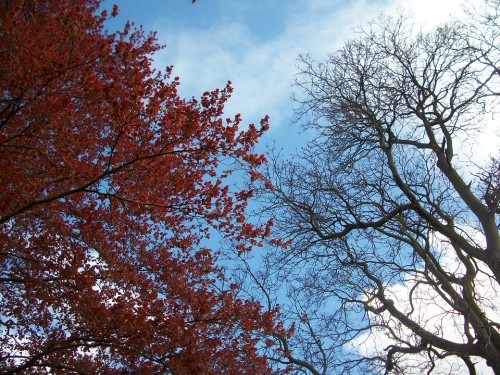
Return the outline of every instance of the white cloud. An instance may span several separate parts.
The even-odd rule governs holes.
[[[463,332],[464,322],[462,315],[454,311],[434,288],[430,287],[422,276],[408,277],[403,283],[390,286],[385,291],[385,297],[391,299],[399,310],[426,330],[440,337],[459,343],[467,343]],[[499,291],[492,284],[492,278],[487,276],[490,272],[484,264],[478,263],[481,270],[477,275],[474,282],[476,301],[489,320],[495,322],[500,321]],[[350,349],[366,356],[383,355],[390,344],[397,344],[390,336],[387,330],[381,328],[360,336],[350,343]],[[431,239],[440,258],[440,263],[443,268],[457,276],[463,275],[465,270],[453,249],[443,237],[437,234]],[[398,332],[398,337],[409,342],[414,341],[412,332],[407,328],[403,326],[386,311],[380,315],[368,314],[372,323],[378,322],[382,326],[391,327],[394,332]],[[437,360],[433,374],[469,374],[468,370],[462,361],[456,356]],[[428,358],[425,354],[408,356],[398,363],[408,365],[407,374],[420,374],[425,370],[419,366],[428,362]],[[493,370],[487,365],[485,360],[477,357],[472,360],[478,363],[476,369],[482,375],[493,374]],[[485,243],[484,236],[478,231],[473,228],[463,228],[473,237],[476,243],[480,246]],[[410,302],[410,290],[412,290],[412,297]],[[458,287],[457,292],[462,293]]]
[[[154,28],[158,30],[161,42],[167,44],[167,49],[156,58],[159,67],[171,64],[175,65],[175,74],[181,77],[181,94],[189,96],[197,96],[205,91],[223,86],[227,80],[231,80],[235,88],[235,92],[228,106],[228,115],[241,112],[245,121],[258,122],[266,113],[271,116],[272,127],[279,127],[289,122],[292,117],[290,97],[292,92],[292,85],[296,71],[296,59],[299,54],[310,54],[319,59],[338,48],[349,38],[353,37],[353,29],[360,25],[365,25],[372,19],[383,13],[395,14],[400,7],[414,13],[416,22],[431,25],[441,22],[450,14],[456,14],[460,3],[455,0],[420,0],[362,1],[298,0],[279,9],[285,13],[285,27],[271,39],[261,41],[256,36],[256,32],[240,21],[215,23],[208,28],[172,28],[166,20],[162,20]]]

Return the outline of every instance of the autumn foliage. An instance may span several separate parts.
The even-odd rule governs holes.
[[[0,9],[0,325],[0,367],[4,373],[82,373],[86,374],[161,373],[190,374],[267,373],[266,360],[258,352],[260,334],[286,333],[277,322],[277,311],[264,312],[259,305],[237,298],[234,285],[226,285],[215,262],[217,254],[200,244],[214,229],[239,245],[242,252],[259,243],[269,232],[269,224],[259,227],[247,223],[244,212],[252,191],[232,192],[224,180],[222,163],[238,166],[259,179],[256,169],[266,160],[251,150],[268,126],[266,118],[259,129],[251,125],[239,131],[240,118],[222,120],[223,108],[232,91],[229,83],[224,89],[204,93],[200,100],[183,100],[177,95],[178,78],[152,71],[150,56],[160,48],[152,36],[128,23],[122,32],[106,33],[103,24],[109,17],[98,0],[19,0],[1,2]]]

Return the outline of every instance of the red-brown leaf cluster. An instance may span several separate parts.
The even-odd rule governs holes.
[[[90,374],[159,373],[191,374],[250,373],[269,373],[265,358],[258,354],[259,334],[287,334],[277,321],[277,312],[264,312],[258,304],[236,298],[234,288],[221,289],[220,275],[213,253],[199,244],[212,228],[238,243],[243,252],[269,235],[270,224],[259,227],[247,223],[244,213],[251,190],[233,194],[225,183],[219,163],[236,163],[250,172],[250,179],[262,178],[256,169],[266,160],[251,150],[268,126],[265,118],[260,127],[239,131],[240,117],[222,121],[223,108],[232,91],[230,84],[221,90],[204,93],[200,100],[183,100],[177,95],[178,78],[170,79],[171,67],[164,76],[151,70],[150,56],[159,49],[154,37],[128,23],[122,32],[106,33],[102,27],[108,17],[98,0],[13,0],[0,3],[0,367],[6,373],[86,373]]]

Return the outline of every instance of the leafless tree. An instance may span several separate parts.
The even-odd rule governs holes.
[[[469,20],[447,23],[429,32],[415,30],[408,18],[378,18],[358,39],[347,42],[343,48],[318,64],[307,56],[301,58],[297,97],[301,118],[316,136],[293,160],[284,160],[277,155],[270,165],[269,177],[276,188],[269,195],[269,211],[276,219],[276,235],[292,241],[287,249],[273,252],[252,275],[258,282],[260,294],[271,306],[286,295],[289,302],[284,308],[285,318],[295,320],[297,334],[288,339],[277,337],[288,357],[286,361],[298,373],[328,374],[367,373],[481,373],[486,367],[500,375],[500,242],[498,222],[500,195],[500,161],[495,155],[487,164],[474,163],[474,153],[483,146],[477,143],[477,135],[498,119],[500,39],[499,0],[485,2],[482,12],[471,12]],[[278,291],[281,282],[281,297],[273,300],[268,294]]]

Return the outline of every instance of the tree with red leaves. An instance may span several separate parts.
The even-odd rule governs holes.
[[[100,11],[100,0],[20,0],[0,2],[0,11],[0,283],[0,366],[4,373],[77,373],[81,374],[168,373],[177,374],[268,373],[265,356],[259,355],[260,335],[287,335],[278,321],[278,311],[265,311],[257,304],[237,298],[235,285],[227,286],[216,263],[217,254],[201,245],[214,229],[238,244],[241,251],[249,250],[269,234],[269,223],[260,227],[249,224],[244,214],[251,190],[232,191],[225,182],[219,163],[233,163],[247,171],[252,179],[260,178],[256,170],[266,159],[251,150],[268,124],[264,118],[259,129],[252,125],[240,132],[240,116],[222,121],[223,108],[232,91],[230,84],[221,90],[204,93],[200,100],[183,100],[177,95],[178,77],[170,79],[171,67],[163,76],[150,67],[150,56],[159,49],[154,36],[128,24],[122,32],[108,33],[102,28],[108,13]]]

